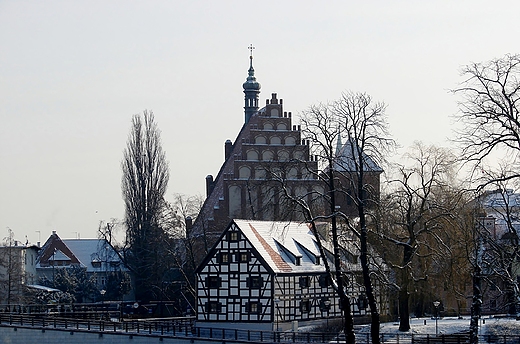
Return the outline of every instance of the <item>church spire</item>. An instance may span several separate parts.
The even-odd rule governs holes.
[[[253,59],[253,50],[256,48],[251,44],[248,48],[250,51],[250,66],[248,72],[248,76],[245,83],[243,83],[243,87],[245,96],[245,104],[244,108],[245,112],[245,122],[247,123],[252,115],[258,110],[258,101],[261,85],[256,81],[256,77],[254,76]]]

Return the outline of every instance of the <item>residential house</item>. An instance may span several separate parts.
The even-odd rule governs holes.
[[[328,258],[322,256],[319,251],[315,237],[306,223],[242,220],[234,219],[227,227],[196,271],[197,275],[197,326],[208,327],[254,328],[263,330],[288,329],[296,323],[305,324],[323,322],[330,318],[341,317],[338,297],[331,285],[331,280],[325,269],[324,260],[331,257],[330,251],[326,250]],[[356,259],[345,259],[343,269],[350,274],[347,294],[352,298],[351,303],[354,315],[365,315],[368,310],[362,287],[355,275],[359,275],[361,268]],[[349,256],[357,256],[354,251]]]
[[[108,278],[111,273],[116,272],[129,272],[120,257],[111,245],[104,239],[61,239],[54,230],[51,235],[42,247],[36,263],[36,270],[39,277],[54,282],[57,269],[73,267],[79,267],[85,269],[87,274],[96,278],[97,288],[101,291],[106,291]]]
[[[17,241],[0,246],[0,303],[5,304],[12,304],[23,302],[24,286],[33,284],[37,281],[36,272],[36,259],[39,251],[39,247],[35,245],[24,245]]]

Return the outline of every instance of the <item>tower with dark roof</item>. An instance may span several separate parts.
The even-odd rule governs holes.
[[[251,52],[250,55],[250,66],[248,72],[248,76],[246,80],[243,84],[243,91],[245,95],[245,104],[244,108],[245,114],[245,123],[247,123],[253,114],[258,111],[258,102],[261,85],[256,81],[256,77],[254,75],[253,61],[253,57],[252,50],[255,48],[251,45],[249,48]]]

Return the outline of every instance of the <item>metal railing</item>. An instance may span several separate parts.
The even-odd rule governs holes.
[[[268,343],[345,343],[345,336],[330,333],[314,332],[280,332],[223,328],[217,328],[195,327],[193,318],[146,319],[121,321],[91,320],[78,319],[50,316],[38,316],[23,314],[14,314],[0,313],[0,325],[27,327],[32,327],[40,329],[52,329],[72,331],[86,331],[98,333],[110,333],[185,338],[187,337],[218,341],[257,342]],[[469,334],[465,333],[445,335],[425,335],[402,333],[382,333],[380,337],[381,343],[394,344],[464,344],[469,343]],[[479,343],[506,344],[520,344],[520,334],[516,335],[479,335]],[[356,337],[356,344],[371,344],[370,333],[358,333]]]

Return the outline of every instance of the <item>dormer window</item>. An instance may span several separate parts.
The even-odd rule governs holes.
[[[301,288],[308,288],[310,285],[310,280],[308,276],[303,276],[299,278],[299,284]]]

